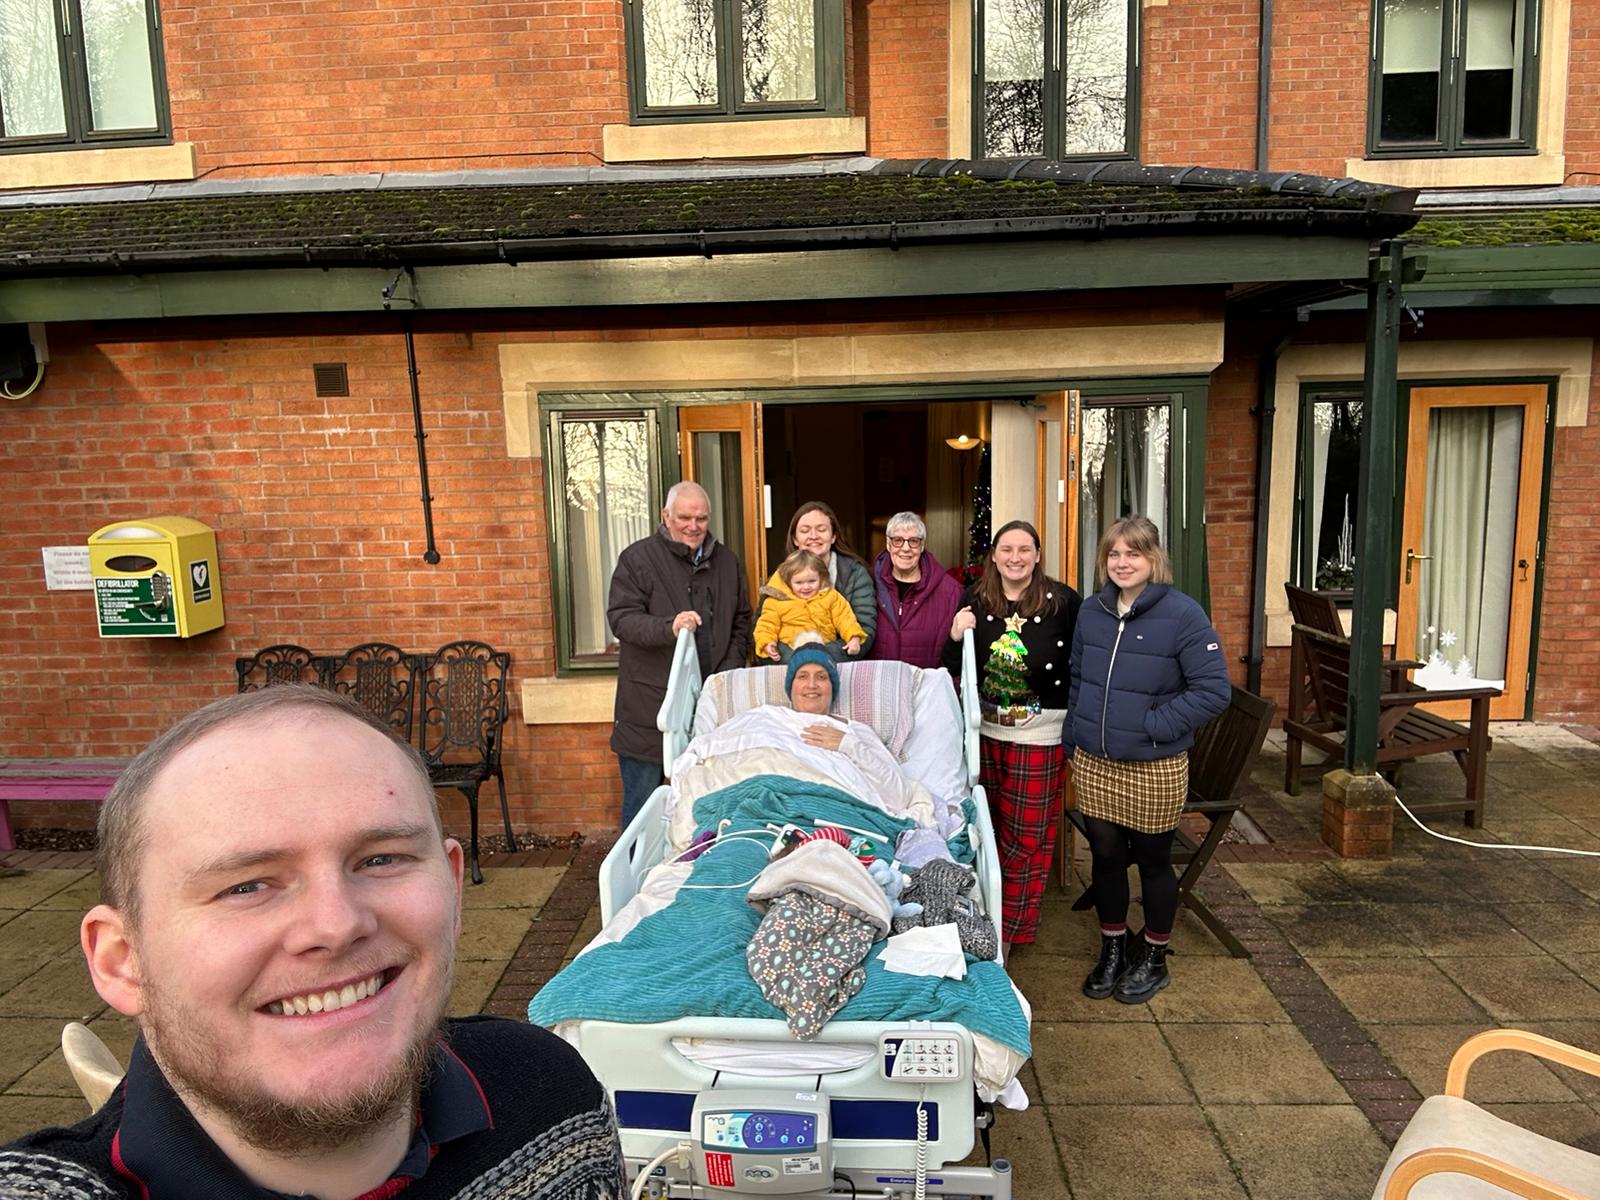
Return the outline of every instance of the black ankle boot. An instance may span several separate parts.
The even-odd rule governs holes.
[[[1125,931],[1115,935],[1102,935],[1100,955],[1095,967],[1086,978],[1083,985],[1083,994],[1092,999],[1103,999],[1111,995],[1127,965],[1126,952],[1128,936]]]
[[[1166,960],[1170,948],[1165,944],[1155,945],[1141,935],[1137,936],[1130,954],[1128,968],[1116,983],[1114,990],[1115,1000],[1127,1004],[1145,1003],[1157,992],[1166,987],[1170,981]]]

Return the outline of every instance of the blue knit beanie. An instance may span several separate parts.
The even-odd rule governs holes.
[[[796,674],[801,666],[814,663],[823,666],[826,670],[830,679],[834,703],[839,699],[840,680],[836,664],[826,650],[819,645],[809,644],[796,650],[789,661],[784,684],[785,694],[792,698],[792,690]]]

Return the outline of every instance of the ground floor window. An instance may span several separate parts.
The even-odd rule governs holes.
[[[1356,531],[1359,527],[1359,471],[1362,397],[1358,386],[1308,392],[1302,399],[1294,526],[1296,543],[1290,579],[1298,586],[1317,591],[1349,592],[1354,586]]]
[[[617,645],[605,617],[610,580],[622,549],[653,531],[660,506],[656,414],[652,409],[610,410],[559,410],[549,413],[547,435],[548,491],[553,532],[552,553],[560,668],[614,667]]]

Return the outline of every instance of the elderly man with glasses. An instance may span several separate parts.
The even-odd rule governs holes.
[[[879,627],[868,658],[903,661],[922,668],[938,667],[953,616],[961,604],[962,588],[925,548],[927,532],[924,522],[915,512],[900,512],[891,517],[886,527],[888,548],[878,556],[874,566]]]

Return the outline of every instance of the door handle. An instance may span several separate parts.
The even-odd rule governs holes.
[[[1528,573],[1529,563],[1527,559],[1518,559],[1517,566],[1522,573],[1520,581],[1526,582],[1528,578]]]
[[[1422,554],[1416,554],[1412,549],[1408,548],[1406,553],[1405,572],[1405,583],[1409,585],[1412,581],[1412,563],[1420,561],[1431,561],[1434,556]]]

